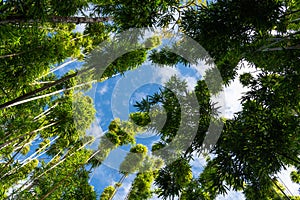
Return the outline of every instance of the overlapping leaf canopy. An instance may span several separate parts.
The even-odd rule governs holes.
[[[290,176],[294,182],[299,183],[300,165],[299,153],[300,139],[299,115],[300,111],[300,56],[300,2],[293,0],[221,0],[200,4],[193,1],[161,0],[110,1],[94,0],[59,1],[55,0],[9,0],[0,2],[0,120],[0,199],[98,199],[92,186],[88,183],[90,172],[101,164],[111,151],[119,146],[128,144],[135,145],[119,171],[125,175],[139,171],[126,198],[131,199],[149,199],[153,193],[164,199],[178,197],[182,199],[215,199],[217,195],[225,193],[230,189],[244,192],[246,199],[280,199],[285,198],[296,199],[300,197],[288,196],[276,178],[278,172],[288,167],[297,168]],[[107,131],[102,137],[97,150],[92,150],[85,148],[96,139],[86,135],[86,131],[94,120],[96,112],[93,99],[84,94],[94,83],[139,67],[148,60],[157,65],[175,65],[180,63],[188,66],[188,61],[170,51],[175,46],[151,50],[159,43],[157,37],[142,43],[138,40],[133,43],[140,48],[112,60],[109,49],[130,48],[130,43],[113,43],[112,37],[125,30],[143,27],[156,27],[181,31],[203,46],[212,59],[207,61],[216,63],[216,68],[207,72],[203,80],[199,80],[194,92],[188,92],[186,82],[174,77],[158,92],[136,103],[139,112],[130,115],[130,121],[113,120]],[[183,107],[188,105],[188,100],[191,95],[196,95],[200,115],[197,124],[197,132],[186,151],[177,151],[175,162],[167,163],[158,171],[154,159],[146,156],[144,146],[135,144],[135,134],[148,129],[157,133],[161,138],[152,148],[153,154],[166,159],[166,155],[155,153],[174,142],[179,147],[186,138],[182,137],[175,141],[182,118],[189,119],[197,115],[192,113],[184,113]],[[218,110],[210,100],[211,94],[205,83],[213,77],[215,70],[219,71],[223,80],[222,85],[215,85],[213,93],[216,93],[235,79],[239,79],[250,90],[241,98],[242,110],[231,119],[218,118]],[[193,177],[190,162],[196,154],[203,153],[202,144],[211,122],[224,124],[220,139],[207,158],[207,165],[199,177]],[[54,73],[60,66],[63,61],[71,63],[81,61],[86,62],[81,68],[61,74]],[[239,76],[237,72],[239,67],[246,64],[257,70],[256,74],[249,73]],[[105,189],[99,199],[111,199],[119,186]],[[166,124],[148,124],[150,119],[159,118],[163,112],[167,113]],[[104,65],[99,67],[92,63],[93,52],[101,53]],[[86,24],[83,32],[74,31],[76,23]],[[192,124],[187,122],[185,130],[189,134]],[[156,191],[151,191],[152,181],[157,186]],[[132,159],[138,164],[134,166]]]

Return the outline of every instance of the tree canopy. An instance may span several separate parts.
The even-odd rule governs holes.
[[[230,190],[242,192],[246,199],[300,199],[300,197],[287,193],[288,188],[281,184],[277,176],[283,169],[294,168],[289,178],[296,183],[300,184],[300,74],[300,2],[295,0],[218,0],[214,1],[144,0],[77,0],[73,1],[47,0],[2,0],[0,6],[0,112],[0,199],[113,199],[128,174],[137,174],[125,199],[149,199],[155,195],[162,199],[216,199],[218,195],[225,194]],[[135,103],[136,112],[130,113],[127,120],[113,119],[103,134],[99,134],[100,141],[96,150],[87,147],[99,138],[86,134],[96,118],[95,100],[87,94],[95,84],[104,82],[116,76],[123,76],[128,70],[135,70],[147,62],[157,67],[182,65],[188,68],[199,59],[206,64],[214,66],[199,79],[192,91],[188,89],[188,82],[174,75],[156,92]],[[119,167],[121,179],[115,185],[106,187],[101,194],[97,193],[89,180],[93,171],[101,165],[113,150],[126,145],[131,148]],[[249,90],[240,99],[242,109],[231,118],[219,117],[219,108],[212,98],[237,79]],[[208,55],[201,54],[186,43],[187,37],[169,36],[179,40],[173,45],[165,45],[165,39],[158,36],[145,39],[142,30],[137,28],[147,28],[165,33],[180,32],[201,45]],[[136,136],[148,131],[155,133],[159,138],[148,151],[146,146],[136,143]],[[204,155],[207,163],[199,176],[193,175],[192,160]],[[238,74],[238,69],[245,66],[255,69],[255,73]],[[64,72],[60,71],[65,65],[80,63],[79,67]],[[222,79],[219,84],[215,79],[217,73]],[[179,50],[189,57],[176,54]],[[212,138],[218,138],[215,145]],[[165,114],[167,120],[161,120]],[[79,31],[79,24],[84,29]]]

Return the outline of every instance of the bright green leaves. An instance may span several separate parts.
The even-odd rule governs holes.
[[[133,182],[130,190],[127,196],[127,200],[145,200],[151,198],[152,196],[153,191],[151,191],[151,187],[153,182],[155,178],[158,174],[158,171],[161,167],[163,163],[161,159],[156,158],[147,156],[143,162],[143,166],[140,167],[139,172],[135,178]]]
[[[131,148],[129,153],[125,158],[123,162],[121,163],[120,168],[120,172],[124,174],[129,174],[133,173],[138,170],[141,166],[143,161],[145,158],[147,154],[147,147],[143,145],[139,144],[137,144],[137,145]]]
[[[117,118],[110,122],[110,124],[108,130],[101,138],[100,140],[100,144],[98,146],[98,150],[96,150],[95,155],[89,162],[94,167],[99,165],[106,159],[110,152],[112,150],[120,146],[130,144],[135,144],[135,135],[143,129],[139,127],[130,121],[122,121],[118,118]]]
[[[98,150],[96,150],[95,155],[90,159],[89,164],[91,164],[94,169],[97,166],[101,165],[103,161],[107,158],[111,150],[112,150],[117,147],[116,146],[113,142],[115,141],[108,139],[105,135],[101,138],[100,143],[98,146]]]
[[[127,37],[129,38],[124,39],[116,37],[111,41],[106,41],[93,50],[86,58],[86,68],[91,69],[95,69],[94,73],[95,77],[93,78],[99,81],[103,81],[110,78],[114,75],[120,74],[124,74],[126,71],[135,69],[140,66],[146,61],[147,57],[147,53],[148,49],[138,42],[137,41],[138,37],[135,32],[131,35]],[[131,33],[130,31],[125,34],[131,34]],[[125,35],[122,36],[125,37]]]
[[[132,128],[133,128],[133,125],[129,122],[121,122],[120,119],[117,118],[111,122],[109,126],[109,130],[106,136],[113,144],[122,146],[123,145],[131,143],[131,144],[135,143],[135,139],[134,137],[136,133]]]
[[[144,112],[134,112],[136,113],[132,113],[131,112],[130,117],[132,120],[136,125],[144,127],[144,126],[148,125],[151,121],[149,114]]]
[[[5,193],[7,193],[7,190],[12,187],[19,182],[25,179],[28,175],[31,172],[37,167],[39,162],[37,159],[33,159],[23,165],[17,163],[10,167],[5,168],[2,172],[1,170],[1,180],[0,182]],[[1,198],[4,196],[0,196]]]
[[[100,198],[100,200],[110,200],[112,195],[115,193],[115,188],[113,186],[109,186],[105,188],[104,189],[104,190],[101,195]]]
[[[27,145],[23,147],[21,151],[22,154],[25,155],[30,151],[30,145]]]
[[[151,185],[154,180],[153,172],[144,172],[142,173],[138,173],[132,184],[132,188],[128,196],[128,200],[144,200],[149,199],[152,195],[151,189]]]
[[[23,29],[14,28],[10,31],[15,35],[21,38],[19,45],[12,46],[10,41],[3,38],[0,43],[1,47],[0,54],[0,64],[7,67],[1,71],[0,76],[2,88],[0,93],[2,101],[1,103],[7,102],[10,100],[14,100],[22,95],[30,93],[36,94],[35,91],[45,85],[43,82],[53,81],[54,78],[52,74],[45,76],[49,73],[51,65],[64,61],[67,57],[74,58],[81,57],[81,51],[84,45],[81,40],[82,34],[78,33],[73,33],[69,25],[59,25],[55,26],[49,25],[42,26],[42,28],[35,26],[24,25]],[[19,99],[20,101],[25,99]],[[40,94],[44,91],[42,90]]]
[[[84,149],[81,150],[79,148],[77,151],[66,155],[60,159],[59,158],[57,163],[53,163],[43,164],[34,174],[30,179],[33,179],[36,184],[31,185],[31,187],[27,187],[19,194],[19,197],[27,198],[34,197],[41,199],[47,198],[56,199],[61,199],[59,198],[68,199],[84,198],[91,199],[95,199],[96,195],[92,187],[88,184],[89,174],[83,167],[90,154],[91,153]],[[36,193],[29,196],[27,192],[32,186]]]
[[[48,101],[48,106],[44,101],[48,99],[39,100],[33,103],[27,103],[26,106],[21,105],[17,107],[19,112],[14,113],[16,108],[9,109],[8,112],[3,112],[3,115],[8,117],[10,114],[14,114],[16,120],[10,122],[13,124],[18,125],[19,129],[15,128],[13,133],[10,137],[7,133],[5,140],[8,146],[3,146],[3,154],[1,151],[1,156],[4,158],[8,158],[2,167],[1,177],[6,181],[5,186],[6,190],[7,190],[19,181],[28,178],[28,174],[35,174],[30,178],[42,177],[45,173],[39,173],[40,168],[37,168],[36,158],[40,155],[46,152],[49,157],[53,156],[58,163],[61,155],[73,152],[82,148],[80,140],[84,137],[86,129],[88,128],[93,120],[95,112],[91,98],[83,95],[83,94],[79,92],[77,93],[68,93],[62,94],[51,101]],[[22,161],[25,163],[20,166],[12,162],[15,157],[20,153],[28,153],[28,144],[32,143],[34,142],[36,147],[39,146],[34,154],[29,157],[31,159]],[[14,178],[9,174],[12,173],[18,175],[18,178]],[[87,156],[90,154],[86,153],[78,156],[78,158],[83,158],[82,155]],[[41,139],[41,143],[34,141],[37,137]],[[88,186],[81,189],[87,189],[92,195],[91,190]],[[24,187],[17,191],[15,195],[22,195],[19,194]],[[22,194],[31,196],[24,190]],[[5,177],[7,176],[12,182],[8,182]],[[10,149],[11,145],[15,146],[15,149]],[[58,182],[65,179],[53,180]],[[50,139],[54,141],[50,146]],[[29,185],[31,179],[27,180]],[[9,154],[14,156],[10,158]],[[21,123],[17,123],[19,119]],[[10,140],[6,140],[9,138],[13,138]],[[65,162],[63,158],[61,162]],[[50,166],[53,162],[49,162]],[[56,136],[55,140],[52,138]],[[48,168],[49,171],[53,170]],[[17,113],[21,115],[19,117]]]
[[[89,23],[91,24],[87,24],[83,33],[84,35],[88,35],[88,37],[84,37],[85,51],[87,53],[91,51],[97,45],[101,44],[101,42],[103,42],[108,39],[109,31],[110,33],[111,29],[108,25],[101,23]]]
[[[136,146],[131,147],[130,151],[126,156],[122,163],[121,162],[120,168],[119,170],[121,174],[123,174],[119,182],[118,182],[113,186],[115,187],[110,186],[105,188],[101,196],[100,195],[100,199],[109,199],[109,200],[113,199],[113,198],[117,191],[121,186],[123,182],[128,175],[137,171],[142,170],[145,166],[143,162],[146,161],[147,165],[150,160],[150,165],[154,165],[151,163],[150,159],[145,159],[147,155],[147,147],[141,144],[134,145]]]
[[[105,70],[102,77],[105,78],[110,77],[118,73],[124,74],[123,73],[129,70],[135,69],[140,66],[140,65],[146,61],[146,55],[147,57],[146,50],[142,49],[141,50],[137,50],[126,53],[119,58],[118,58],[109,65]]]
[[[91,98],[83,95],[83,93],[80,92],[72,94],[68,96],[64,96],[60,98],[53,102],[55,104],[56,102],[58,106],[55,106],[51,111],[45,118],[51,122],[57,122],[57,125],[52,130],[60,133],[63,138],[69,141],[77,141],[81,137],[85,135],[85,131],[87,130],[94,119],[95,111],[93,106],[93,102]],[[41,137],[44,137],[43,133]]]
[[[147,38],[147,39],[144,44],[145,46],[146,47],[150,49],[157,47],[161,44],[161,38],[158,36],[154,36],[150,38]]]
[[[270,200],[279,200],[285,198],[290,199],[285,193],[281,193],[285,190],[285,187],[279,183],[279,181],[274,178],[272,179],[268,177],[264,184],[255,184],[247,185],[244,191],[244,193],[246,197],[247,200],[263,199]]]

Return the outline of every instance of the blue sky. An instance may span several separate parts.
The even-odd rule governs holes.
[[[123,120],[128,119],[128,113],[137,111],[133,106],[136,101],[140,101],[141,99],[158,91],[159,88],[174,74],[190,79],[189,84],[189,88],[192,89],[196,83],[196,80],[201,77],[195,69],[179,66],[178,69],[174,68],[155,68],[148,63],[134,71],[126,72],[124,76],[117,76],[104,82],[95,84],[89,95],[93,97],[95,101],[95,107],[97,111],[96,115],[97,119],[88,133],[96,136],[99,132],[107,130],[110,121],[117,117]],[[100,194],[107,185],[112,185],[119,180],[121,176],[118,172],[118,167],[122,160],[126,155],[130,147],[127,144],[127,146],[119,148],[111,152],[110,156],[105,161],[103,165],[96,169],[91,180],[91,184],[94,185],[96,191]],[[137,135],[136,142],[146,145],[150,150],[153,143],[159,139],[154,133],[147,132],[147,133]],[[134,174],[126,178],[125,182],[116,195],[115,199],[120,199],[126,195],[135,176]],[[192,167],[197,171],[202,170],[202,167],[196,166]],[[98,140],[92,146],[92,148],[97,148]]]
[[[197,81],[204,74],[192,67],[184,67],[183,65],[179,65],[175,68],[165,67],[167,68],[160,68],[154,67],[149,63],[147,63],[136,70],[125,73],[125,76],[118,76],[101,83],[95,84],[89,95],[93,97],[95,101],[95,106],[97,111],[96,115],[97,119],[92,126],[88,133],[95,136],[106,130],[110,122],[114,117],[118,117],[124,120],[128,118],[128,113],[136,111],[133,104],[143,98],[156,92],[172,75],[176,75],[188,82],[188,86],[191,91],[194,87]],[[118,172],[118,167],[122,160],[126,155],[130,147],[127,144],[127,146],[119,148],[111,152],[110,156],[105,161],[102,165],[93,172],[90,182],[94,187],[98,194],[101,194],[104,188],[110,185],[114,185],[119,180],[121,176]],[[117,193],[114,199],[123,199],[128,192],[135,175],[133,174],[127,177],[122,186]],[[137,135],[137,143],[142,143],[151,149],[151,144],[159,138],[151,133],[145,134]],[[205,164],[204,158],[195,157],[195,160],[191,162],[194,177],[197,177],[202,171]],[[243,199],[242,193],[230,192],[225,198],[221,196],[217,199]],[[92,148],[96,149],[99,142],[98,139],[92,146]],[[229,116],[233,111],[228,111]],[[231,105],[228,105],[228,109],[230,110]],[[151,199],[158,199],[156,196]]]
[[[135,112],[134,103],[140,100],[147,95],[150,95],[157,91],[172,75],[176,75],[187,81],[189,90],[192,90],[195,85],[197,80],[203,76],[202,69],[199,70],[194,67],[186,67],[179,65],[173,68],[161,68],[153,66],[148,62],[141,67],[134,71],[125,72],[125,76],[117,76],[103,82],[93,84],[93,88],[86,94],[94,98],[95,106],[97,111],[96,115],[96,119],[89,130],[87,130],[87,134],[98,137],[106,131],[110,122],[116,117],[126,120],[130,112]],[[108,158],[92,173],[90,182],[99,196],[104,188],[117,182],[121,176],[118,171],[118,167],[122,160],[126,155],[130,147],[128,145],[112,151]],[[247,91],[247,88],[242,87],[238,80],[234,80],[230,86],[224,89],[224,109],[223,116],[229,118],[233,117],[234,113],[241,110],[241,105],[239,101],[243,93]],[[284,170],[278,175],[280,178],[294,195],[298,194],[299,185],[292,183],[289,177],[290,169],[289,167],[288,170]],[[155,134],[148,132],[149,133],[137,135],[136,139],[137,143],[141,143],[147,146],[150,150],[152,144],[159,139]],[[136,175],[134,174],[128,176],[119,190],[114,199],[118,200],[124,198],[128,192],[132,181]],[[206,165],[204,158],[195,156],[195,158],[191,163],[193,171],[193,175],[197,177]],[[62,75],[73,69],[80,68],[84,62],[75,61],[55,71],[55,74]],[[219,196],[217,200],[231,199],[229,200],[239,199],[245,199],[241,193],[231,191],[225,196]],[[28,154],[28,156],[18,158],[22,160],[34,153],[35,149],[34,144]],[[96,149],[99,143],[98,139],[88,148]],[[241,73],[254,70],[246,67],[238,71]],[[78,25],[76,31],[80,32],[85,26]],[[156,196],[151,199],[158,199]]]
[[[126,120],[130,112],[135,112],[134,103],[149,95],[157,91],[172,75],[176,75],[183,80],[187,81],[189,90],[193,89],[198,79],[202,77],[207,66],[198,66],[184,67],[182,64],[175,67],[161,67],[153,66],[150,62],[146,62],[140,67],[133,71],[126,72],[124,76],[116,76],[103,82],[94,84],[93,88],[86,94],[93,97],[97,112],[95,121],[87,132],[87,134],[97,137],[101,136],[107,129],[110,122],[117,117]],[[131,147],[128,145],[112,151],[108,158],[93,173],[90,182],[94,188],[99,196],[104,188],[117,182],[121,176],[118,172],[118,167]],[[216,101],[221,99],[222,113],[221,115],[227,118],[232,118],[235,112],[241,111],[240,97],[249,89],[242,86],[237,79],[231,83],[229,87],[224,88],[224,92],[218,97]],[[287,186],[293,195],[298,194],[299,185],[292,183],[289,177],[290,167],[288,170],[284,170],[278,175]],[[157,136],[148,132],[149,133],[137,135],[136,139],[137,143],[141,143],[145,145],[150,149],[152,144],[159,139]],[[128,192],[132,181],[136,175],[133,174],[126,178],[122,186],[119,190],[114,199],[123,199]],[[195,157],[195,160],[191,162],[194,176],[197,177],[203,169],[205,162],[203,158]],[[65,74],[69,69],[79,68],[84,63],[76,61],[56,71],[55,74]],[[219,200],[228,199],[244,199],[244,196],[238,192],[229,191],[227,195],[218,197]],[[254,69],[250,68],[245,62],[241,62],[239,66],[246,66],[238,71],[239,75],[245,72],[250,72],[254,73]],[[99,143],[99,138],[88,148],[96,149]],[[84,28],[79,26],[77,32]],[[155,196],[153,199],[157,199]]]
[[[195,86],[197,80],[203,75],[201,70],[197,70],[193,67],[185,67],[181,65],[172,68],[168,67],[155,67],[148,62],[136,70],[127,72],[122,76],[116,76],[103,82],[94,84],[92,89],[86,94],[94,98],[95,107],[97,111],[96,115],[96,119],[87,133],[98,138],[103,132],[107,130],[110,121],[117,117],[126,120],[130,112],[135,112],[134,103],[149,95],[157,91],[172,75],[176,75],[188,82],[189,90]],[[118,171],[118,167],[129,150],[130,146],[128,145],[112,151],[108,158],[92,173],[90,182],[99,196],[106,186],[113,185],[120,179],[121,175]],[[238,80],[234,80],[230,86],[224,89],[224,110],[223,117],[231,118],[235,112],[240,111],[241,107],[239,100],[243,93],[247,91],[247,88],[242,87]],[[280,172],[279,176],[289,189],[294,195],[298,194],[298,185],[291,182],[289,176],[291,169]],[[115,200],[123,199],[128,192],[135,175],[135,174],[128,176],[114,198]],[[157,136],[151,133],[147,133],[136,136],[137,143],[141,143],[145,145],[150,149],[153,142],[158,140]],[[202,171],[205,164],[204,158],[200,158],[195,156],[195,160],[191,162],[194,177],[197,177]],[[232,199],[244,199],[244,196],[239,192],[229,191],[226,196],[219,196],[217,200]],[[80,68],[83,62],[74,62],[56,71],[57,74],[63,74],[71,69]],[[99,143],[98,139],[88,148],[96,149]],[[247,71],[253,71],[253,69],[248,68],[239,69],[240,74]],[[151,199],[158,199],[156,196]]]
[[[176,75],[182,79],[188,81],[188,87],[191,91],[198,80],[204,75],[202,70],[198,70],[194,67],[184,67],[182,64],[172,68],[168,67],[161,67],[153,66],[147,62],[136,70],[132,71],[126,72],[124,76],[116,76],[103,82],[94,84],[91,90],[86,94],[94,98],[95,107],[97,111],[96,115],[96,119],[89,130],[87,130],[87,134],[97,137],[101,136],[107,129],[109,124],[114,118],[118,117],[124,120],[128,119],[128,113],[137,111],[133,106],[136,101],[140,101],[143,98],[156,92],[172,75]],[[110,185],[114,185],[120,179],[121,175],[118,171],[118,167],[130,149],[129,144],[112,151],[108,158],[91,174],[90,183],[94,188],[98,195],[101,195],[104,188]],[[240,99],[243,93],[249,90],[241,85],[238,80],[234,80],[229,87],[224,88],[224,109],[223,116],[230,119],[234,113],[241,110]],[[288,194],[299,195],[299,185],[294,183],[290,180],[289,175],[292,169],[289,168],[278,174],[280,181],[286,185]],[[149,132],[137,135],[136,141],[147,146],[150,151],[153,143],[159,139],[155,134]],[[123,199],[128,192],[135,175],[133,174],[128,176],[114,198],[116,200]],[[197,177],[202,171],[206,164],[204,158],[195,156],[191,163],[194,177]],[[77,69],[82,66],[83,62],[74,61],[56,71],[55,74],[60,75],[64,74],[72,69]],[[217,200],[231,199],[244,199],[244,196],[239,192],[229,191],[226,196],[219,196]],[[17,159],[23,160],[27,157],[33,154],[35,150],[34,144],[26,157],[22,156]],[[240,74],[244,72],[253,72],[254,70],[246,67],[239,70]],[[88,148],[96,149],[99,143],[99,138]],[[156,196],[151,199],[158,199]],[[70,60],[66,60],[68,63]]]
[[[109,123],[116,117],[126,120],[130,112],[135,112],[136,110],[133,106],[136,101],[140,101],[141,99],[158,91],[159,88],[173,75],[177,75],[188,82],[188,89],[193,90],[197,80],[202,76],[193,68],[180,65],[176,68],[172,68],[168,67],[164,68],[151,66],[149,62],[134,71],[126,72],[124,76],[116,76],[106,81],[94,84],[91,90],[86,94],[93,98],[96,110],[97,110],[96,119],[87,133],[96,137],[101,136],[104,131],[107,130]],[[90,182],[94,187],[94,188],[99,196],[104,188],[117,182],[121,176],[118,172],[118,168],[123,159],[131,146],[128,145],[112,151],[108,158],[91,174]],[[147,133],[137,135],[136,142],[146,145],[150,150],[153,143],[159,139],[155,134],[149,132]],[[126,195],[135,176],[133,173],[132,175],[128,176],[119,190],[114,199],[122,199]],[[81,67],[83,63],[81,62],[74,62],[54,72],[58,75],[64,74],[70,70]],[[203,160],[196,159],[193,163],[193,170],[196,177],[203,169],[202,164]],[[88,148],[96,149],[99,143],[98,139]]]

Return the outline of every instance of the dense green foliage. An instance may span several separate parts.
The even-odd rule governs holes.
[[[0,199],[112,199],[127,176],[133,173],[137,173],[126,199],[150,199],[154,193],[163,199],[215,199],[217,195],[227,193],[230,189],[243,192],[248,200],[265,199],[299,199],[299,196],[288,196],[276,177],[279,172],[288,167],[295,167],[290,178],[296,183],[300,184],[300,120],[300,67],[299,63],[300,47],[300,2],[295,0],[219,0],[197,5],[196,1],[160,0],[90,0],[61,1],[57,0],[8,0],[0,2],[0,122]],[[172,49],[183,50],[193,58],[200,57],[180,40],[176,45],[153,49],[160,44],[160,37],[154,37],[144,41],[140,40],[139,33],[130,35],[130,40],[123,41],[117,35],[126,29],[158,26],[162,32],[166,29],[179,30],[203,46],[211,58],[201,58],[208,63],[214,62],[216,67],[208,71],[203,80],[198,80],[194,91],[188,91],[186,82],[174,76],[156,93],[135,104],[138,112],[130,114],[128,122],[114,119],[101,139],[97,149],[91,150],[85,147],[97,139],[85,134],[95,119],[94,100],[85,94],[95,82],[102,82],[116,75],[123,75],[126,71],[136,69],[148,60],[159,66],[182,64],[188,66],[191,61],[172,53]],[[124,145],[131,145],[130,151],[120,166],[121,179],[113,186],[106,187],[100,197],[89,183],[90,172],[102,164],[112,150]],[[234,118],[226,119],[218,117],[218,109],[211,100],[212,96],[236,78],[250,90],[241,97],[242,110],[234,114]],[[155,132],[161,139],[152,146],[152,156],[147,155],[147,148],[141,144],[135,144],[135,135],[147,130]],[[201,154],[207,155],[207,164],[199,177],[193,177],[191,160]],[[215,128],[224,126],[217,144],[212,147],[210,141],[203,144],[209,128],[213,123]],[[83,67],[58,75],[54,72],[63,67],[63,63],[70,63],[84,61]],[[222,83],[209,88],[207,84],[214,76],[217,70],[222,76]],[[255,69],[257,74],[246,73],[238,76],[237,69],[246,64]],[[75,29],[78,23],[86,25],[81,33]],[[166,121],[160,120],[166,112]],[[159,157],[165,161],[163,165]]]

